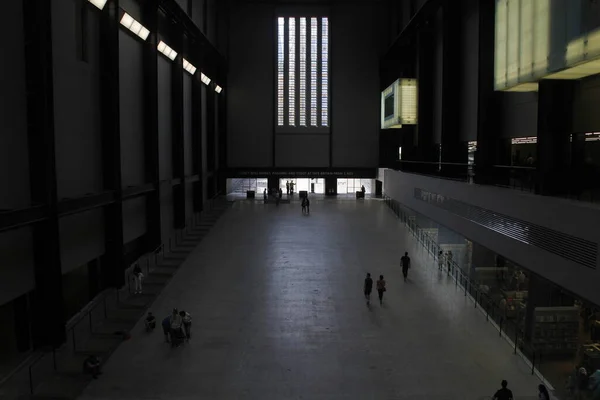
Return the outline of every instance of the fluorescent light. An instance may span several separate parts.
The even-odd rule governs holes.
[[[124,13],[120,21],[121,24],[143,40],[146,40],[149,34],[149,30],[146,28],[127,13]]]
[[[204,84],[209,85],[211,81],[211,79],[205,75],[206,74],[201,73],[201,80]]]
[[[88,0],[89,2],[101,10],[103,9],[107,1],[108,0]]]
[[[183,67],[186,71],[192,75],[194,74],[197,69],[196,67],[184,58],[183,59]]]
[[[160,41],[157,47],[157,49],[167,57],[172,60],[176,59],[177,53],[178,52],[176,52],[164,42]]]
[[[215,86],[215,90],[217,93],[221,93],[222,92],[222,88],[218,85]]]

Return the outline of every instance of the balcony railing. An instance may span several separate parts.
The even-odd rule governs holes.
[[[409,173],[420,174],[445,179],[460,181],[472,184],[490,185],[533,193],[594,203],[600,203],[600,170],[590,166],[557,170],[544,176],[539,173],[536,167],[530,166],[519,166],[495,165],[484,168],[473,164],[413,161],[397,161],[393,169]]]

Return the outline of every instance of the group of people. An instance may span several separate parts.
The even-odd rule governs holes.
[[[580,366],[575,368],[571,376],[567,380],[566,387],[574,400],[600,400],[600,370],[597,370],[590,375],[586,367]]]
[[[295,184],[293,181],[286,181],[286,194],[288,195],[292,194],[293,196]]]
[[[448,272],[452,271],[453,255],[452,251],[450,250],[445,253],[441,249],[438,254],[438,267],[441,272],[445,263],[447,266]]]
[[[508,383],[505,379],[501,383],[501,389],[497,390],[492,399],[495,400],[515,400],[512,391],[507,387]],[[547,389],[544,384],[538,384],[538,400],[551,400],[550,395]]]
[[[364,287],[363,287],[365,299],[367,300],[367,306],[371,305],[370,304],[370,297],[372,292],[373,284],[373,280],[368,272],[364,281]],[[376,283],[380,305],[384,304],[383,303],[383,298],[386,291],[386,282],[383,275],[380,275],[379,279]],[[408,278],[408,271],[410,268],[410,257],[408,256],[408,252],[405,252],[404,256],[401,257],[400,265],[401,264],[404,281],[406,282]]]
[[[172,344],[174,348],[177,347],[184,343],[182,341],[191,339],[191,333],[192,319],[190,314],[183,310],[179,311],[176,307],[172,312],[173,313],[162,320],[162,326],[165,337],[165,341]],[[156,319],[152,312],[149,312],[145,320],[146,332],[152,332],[156,326]]]

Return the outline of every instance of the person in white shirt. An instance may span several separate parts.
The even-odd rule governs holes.
[[[136,263],[133,270],[133,274],[135,286],[134,294],[141,294],[142,292],[142,283],[144,276],[140,267],[139,264]]]

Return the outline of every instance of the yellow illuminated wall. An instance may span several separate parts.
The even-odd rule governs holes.
[[[600,72],[600,26],[600,4],[586,0],[496,0],[495,49],[495,89],[513,91],[536,91],[538,86],[537,82],[541,79],[578,79]]]

